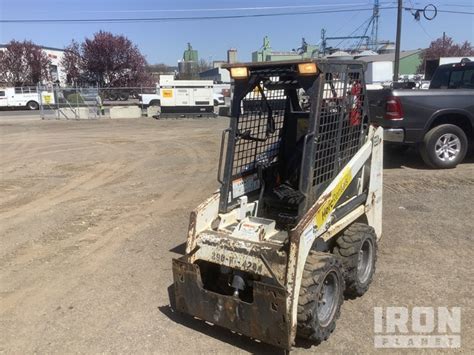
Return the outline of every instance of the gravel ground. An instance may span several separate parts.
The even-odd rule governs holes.
[[[173,312],[169,308],[167,289],[172,282],[171,259],[182,254],[190,211],[217,188],[216,167],[221,130],[228,125],[227,119],[161,121],[151,120],[53,121],[24,121],[11,119],[0,121],[0,353],[95,353],[104,352],[127,353],[189,353],[191,347],[195,353],[276,353],[277,349]],[[474,283],[474,160],[472,156],[455,170],[439,171],[426,169],[414,151],[401,155],[387,154],[385,158],[384,235],[379,247],[379,255],[375,280],[364,297],[344,302],[336,330],[328,340],[317,347],[294,349],[298,353],[321,351],[325,353],[374,353],[380,351],[373,347],[373,306],[457,306],[462,308],[461,352],[474,352],[474,334],[472,290]]]

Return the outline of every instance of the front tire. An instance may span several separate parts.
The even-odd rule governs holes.
[[[362,223],[354,223],[347,228],[336,240],[336,244],[332,253],[340,259],[344,268],[344,275],[346,286],[345,295],[351,297],[358,297],[363,295],[368,289],[372,281],[375,270],[377,255],[377,248],[376,235],[374,229],[369,225]]]
[[[334,330],[340,313],[340,309],[343,302],[344,281],[339,260],[331,254],[310,251],[304,268],[300,292],[298,300],[297,329],[297,335],[301,338],[307,339],[317,344],[327,339]]]
[[[26,105],[27,109],[32,110],[38,110],[39,108],[39,104],[37,102],[33,101],[29,101]]]
[[[456,167],[459,163],[463,161],[466,155],[468,147],[468,140],[464,131],[459,126],[448,124],[444,124],[433,128],[425,135],[424,140],[420,148],[420,153],[425,163],[431,167],[436,168],[447,169]]]

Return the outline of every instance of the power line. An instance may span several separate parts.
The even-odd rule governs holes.
[[[366,20],[358,27],[350,33],[347,37],[351,37],[360,29],[370,21],[371,21],[372,17],[372,16]],[[339,46],[343,43],[349,39],[344,39],[342,40],[333,47],[339,48]]]
[[[449,10],[438,9],[439,14],[440,13],[444,13],[461,14],[470,15],[474,15],[474,12],[463,11],[459,11]]]
[[[248,7],[214,8],[199,8],[177,9],[152,9],[130,10],[85,10],[77,11],[77,13],[141,13],[158,12],[156,13],[165,12],[209,12],[232,11],[243,11],[266,10],[298,9],[309,8],[337,7],[349,6],[364,5],[368,5],[368,2],[361,2],[359,3],[341,3],[329,4],[307,5],[298,5],[276,6],[264,6]]]
[[[183,21],[210,20],[235,19],[246,18],[276,17],[281,16],[307,15],[316,14],[343,13],[363,11],[372,11],[374,8],[352,8],[350,9],[341,9],[313,11],[307,11],[272,13],[247,14],[239,15],[200,16],[188,17],[158,17],[136,18],[110,18],[88,19],[0,19],[0,23],[129,23],[160,22]],[[396,7],[385,7],[380,9],[393,9]]]

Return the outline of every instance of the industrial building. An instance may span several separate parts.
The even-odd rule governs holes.
[[[391,53],[361,56],[355,54],[354,59],[362,60],[367,63],[366,80],[368,84],[380,83],[392,80],[395,56],[394,52]],[[415,50],[401,51],[400,56],[400,62],[399,73],[400,77],[406,77],[411,78],[418,73],[418,69],[422,62],[421,54],[423,50],[421,49],[417,49]]]
[[[184,51],[182,59],[178,61],[178,70],[180,78],[191,78],[198,72],[199,62],[199,58],[198,51],[192,48],[191,42],[187,44],[187,49]]]
[[[303,37],[302,43],[300,48],[290,51],[274,51],[271,46],[269,37],[265,36],[263,40],[263,44],[260,49],[252,53],[252,61],[255,62],[278,61],[286,60],[299,59],[303,59],[310,58],[318,56],[319,51],[319,47],[315,45],[308,45]]]
[[[221,68],[223,64],[231,63],[235,63],[238,61],[237,54],[237,49],[232,48],[227,51],[227,61],[213,61],[213,68],[199,73],[199,78],[202,80],[213,80],[214,83],[230,83],[231,81],[229,70]]]

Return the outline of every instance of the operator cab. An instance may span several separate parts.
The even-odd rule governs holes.
[[[218,178],[221,184],[220,213],[224,215],[240,205],[252,206],[257,210],[251,211],[245,206],[246,215],[274,221],[279,230],[288,230],[294,227],[314,201],[315,194],[321,191],[335,175],[343,162],[341,148],[348,147],[357,148],[360,140],[362,108],[351,102],[357,113],[354,118],[345,107],[351,96],[356,102],[361,93],[353,90],[361,87],[359,79],[360,72],[347,72],[336,77],[329,73],[323,74],[315,61],[288,61],[290,62],[241,64],[227,66],[234,81],[231,126],[223,134]],[[352,126],[355,136],[344,138]],[[341,122],[341,115],[347,118]]]

